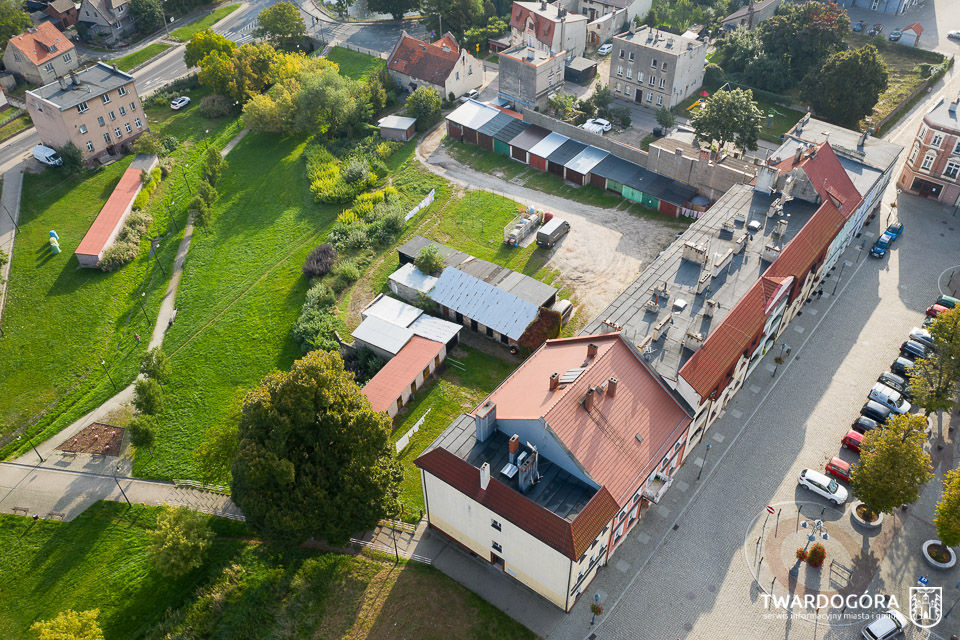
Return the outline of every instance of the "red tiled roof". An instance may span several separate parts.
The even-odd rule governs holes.
[[[863,198],[847,174],[828,141],[824,141],[812,149],[804,151],[799,162],[795,163],[795,156],[782,161],[776,166],[782,172],[788,172],[798,167],[802,168],[823,200],[832,200],[845,217],[851,216]]]
[[[618,333],[612,333],[548,341],[492,393],[489,399],[497,405],[497,419],[544,419],[547,426],[570,453],[578,465],[598,484],[606,488],[619,504],[626,504],[641,481],[646,478],[687,428],[690,418],[679,402],[645,366],[635,349]],[[594,392],[594,410],[587,412],[582,403],[588,390],[606,383],[612,376],[618,379],[616,395]],[[549,376],[555,372],[561,374],[576,367],[585,369],[574,382],[563,385],[557,391],[549,391]],[[590,342],[598,346],[597,356],[587,359],[587,346]]]
[[[374,411],[384,411],[399,399],[403,392],[434,359],[444,349],[444,344],[415,335],[400,350],[362,389],[363,394],[367,396]]]
[[[26,56],[32,64],[37,65],[43,64],[67,51],[71,51],[75,48],[72,42],[65,36],[50,22],[45,22],[35,27],[34,33],[29,31],[11,38],[8,42]]]
[[[762,276],[760,279],[760,284],[765,308],[768,307],[773,300],[783,284],[789,279],[785,277],[776,277]]]
[[[909,31],[913,31],[918,36],[922,34],[924,30],[922,26],[918,21],[909,25],[901,30],[902,32]]]
[[[395,71],[432,84],[442,86],[454,68],[460,56],[460,49],[455,39],[450,33],[446,33],[442,38],[432,44],[414,38],[403,31],[400,40],[394,49],[388,61],[388,68]]]
[[[529,9],[516,2],[514,2],[511,14],[510,26],[522,32],[524,31],[526,21],[528,16],[532,17],[534,26],[535,37],[541,42],[548,46],[552,46],[554,30],[556,22]]]
[[[492,477],[486,490],[480,489],[480,470],[445,449],[437,447],[423,454],[414,462],[419,468],[441,480],[469,498],[481,504],[573,560],[578,560],[620,509],[606,488],[599,490],[571,523],[567,521]]]
[[[814,215],[783,250],[780,255],[767,271],[767,275],[784,277],[793,276],[798,282],[802,281],[818,259],[824,257],[831,243],[845,224],[845,216],[827,200]]]
[[[127,168],[119,182],[77,248],[75,254],[98,256],[106,247],[108,240],[122,221],[125,214],[142,187],[141,171],[137,169]]]

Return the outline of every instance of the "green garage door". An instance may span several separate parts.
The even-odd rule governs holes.
[[[622,184],[612,180],[608,178],[606,181],[606,188],[615,192],[623,194],[624,187]]]
[[[496,152],[509,157],[510,155],[510,147],[508,143],[495,139],[493,149]]]
[[[642,202],[643,194],[635,189],[627,185],[623,185],[622,191],[622,195],[626,198],[635,202]]]

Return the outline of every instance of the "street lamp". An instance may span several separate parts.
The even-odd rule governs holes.
[[[100,363],[104,370],[108,378],[114,387],[116,392],[118,390],[117,386],[111,375],[110,376],[109,371],[106,366],[105,361],[101,356],[100,358]]]
[[[171,200],[166,206],[170,220],[175,228],[175,232],[179,234],[179,229],[172,214],[171,209],[171,205],[175,205],[175,200]]]
[[[781,349],[780,355],[775,359],[775,367],[772,376],[774,378],[779,366],[783,361],[784,351],[788,356],[791,350],[789,346],[785,343],[783,343]]]
[[[708,443],[706,446],[705,454],[702,460],[700,469],[698,472],[697,480],[700,480],[705,463],[707,455],[712,447],[712,445]]]
[[[142,295],[137,298],[139,304],[145,318],[148,323],[148,326],[153,326],[147,314],[146,313],[145,308],[143,302],[144,297],[145,299],[145,292],[140,294]]]
[[[845,260],[841,265],[841,269],[837,279],[835,285],[832,295],[835,295],[837,288],[842,277],[843,271],[845,267],[851,264]]]
[[[2,205],[0,205],[1,206],[2,206],[4,210],[10,218],[14,225],[16,230],[17,235],[18,234],[22,231],[20,229],[17,221],[6,207]]]
[[[32,441],[32,439],[28,438],[28,442],[38,456],[39,459],[42,464],[45,461],[39,453],[34,444]],[[17,441],[21,440],[21,436],[19,434],[17,437]]]
[[[813,528],[811,532],[807,537],[807,542],[804,548],[805,553],[811,542],[815,541],[819,533],[824,541],[829,540],[829,535],[826,530],[824,523],[820,518],[814,521],[805,521],[800,525],[805,528],[812,524]],[[799,576],[799,568],[802,561],[799,556],[794,565],[789,572],[790,576],[795,578]]]
[[[115,468],[114,478],[119,490],[120,490],[121,494],[128,504],[128,508],[133,507],[130,501],[119,482],[117,475],[119,473],[121,464],[122,463],[118,462]]]
[[[203,134],[204,136],[205,149],[206,151],[209,147],[207,137],[208,132],[209,134],[209,129],[205,129]]]
[[[181,167],[182,172],[189,194],[192,195],[192,191],[186,174],[185,169],[189,167],[189,163],[184,163]]]

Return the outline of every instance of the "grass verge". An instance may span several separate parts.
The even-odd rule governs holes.
[[[239,3],[218,8],[209,14],[182,27],[170,32],[169,39],[174,41],[183,42],[189,41],[195,34],[208,28],[240,7]]]
[[[135,52],[112,61],[121,71],[128,71],[143,64],[149,60],[161,54],[170,48],[172,45],[156,42],[149,45]]]

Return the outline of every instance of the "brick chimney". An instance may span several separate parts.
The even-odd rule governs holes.
[[[587,349],[587,358],[593,358],[597,355],[598,351],[598,346],[593,343],[589,343]]]
[[[618,383],[618,379],[615,377],[610,377],[608,381],[607,390],[606,394],[608,398],[614,398],[616,395]]]
[[[587,391],[585,398],[583,406],[588,412],[592,410],[594,406],[594,398],[595,392],[593,388],[592,388]]]
[[[511,436],[508,442],[509,462],[512,464],[516,464],[516,460],[519,449],[519,437],[517,433]]]
[[[554,391],[558,388],[559,384],[559,374],[555,371],[549,378],[549,390]]]

